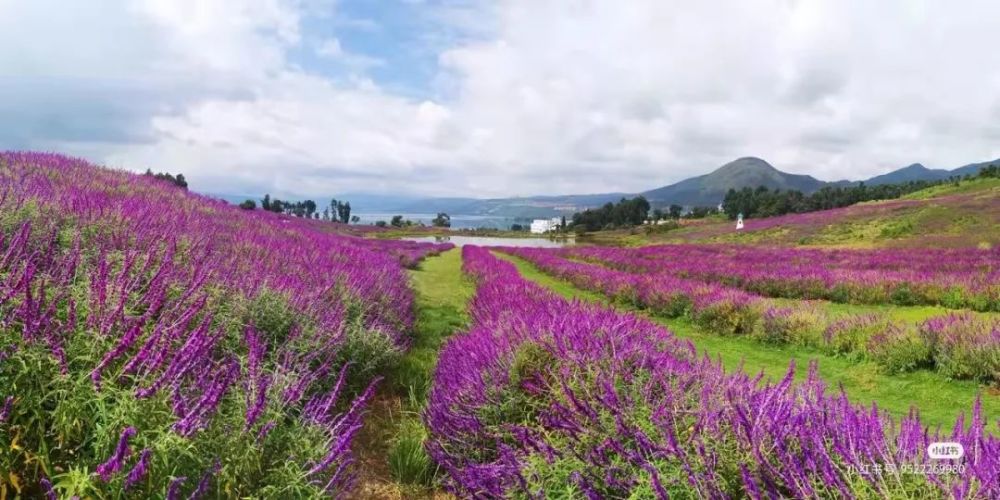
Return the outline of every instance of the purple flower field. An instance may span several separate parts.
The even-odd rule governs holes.
[[[764,274],[767,269],[800,266],[807,273],[806,262],[827,260],[843,263],[864,263],[877,275],[884,268],[898,268],[902,265],[888,258],[878,259],[878,252],[858,255],[846,251],[825,253],[808,251],[794,259],[773,248],[771,258],[760,257],[759,273],[773,284],[772,289],[752,284],[758,282],[742,281],[736,266],[732,266],[732,275],[725,274],[727,260],[722,258],[719,271],[711,271],[710,261],[702,261],[699,274],[681,270],[667,251],[675,248],[692,253],[753,255],[764,250],[681,246],[655,247],[635,249],[588,247],[555,250],[545,249],[501,248],[502,252],[525,259],[543,271],[585,289],[600,293],[617,302],[641,308],[663,317],[688,317],[710,333],[727,336],[747,336],[772,344],[796,344],[817,348],[829,354],[873,361],[889,374],[933,367],[949,377],[995,383],[1000,381],[1000,336],[992,333],[1000,330],[1000,316],[983,317],[964,314],[965,321],[950,321],[951,329],[946,342],[936,342],[934,336],[917,332],[939,323],[939,318],[931,318],[924,326],[891,320],[883,314],[837,314],[826,312],[813,301],[803,300],[786,305],[754,292],[777,291],[770,295],[798,296],[802,290],[836,290],[839,282],[830,277],[828,282],[800,279],[792,272],[786,280]],[[973,276],[982,285],[975,289],[989,291],[989,299],[983,303],[992,308],[997,287],[991,280],[996,275],[995,252],[974,250],[937,252],[929,249],[930,257],[913,257],[912,269],[933,268],[933,256],[944,259],[944,253],[958,256],[939,267],[941,275],[951,273]],[[847,286],[862,295],[889,289],[882,280],[861,280]],[[904,282],[908,290],[921,290],[920,286]],[[969,355],[955,357],[954,353],[974,353]],[[721,279],[704,278],[710,273]],[[800,250],[787,250],[792,255]]]
[[[570,250],[567,255],[612,266],[630,272],[663,274],[723,284],[766,296],[799,299],[821,299],[849,303],[909,305],[940,305],[952,308],[968,308],[983,311],[1000,311],[1000,249],[920,249],[832,250],[724,245],[662,245],[630,249],[589,247]]]
[[[235,207],[153,178],[98,167],[57,154],[0,153],[0,475],[0,496],[27,498],[293,498],[348,497],[357,494],[359,437],[382,379],[420,348],[416,298],[406,271],[452,246],[364,237],[367,230]],[[698,356],[694,345],[643,316],[596,304],[568,301],[519,275],[516,267],[481,247],[465,246],[462,269],[475,284],[467,330],[451,336],[439,353],[415,448],[429,461],[427,480],[462,498],[811,498],[994,498],[1000,495],[1000,428],[984,419],[979,403],[951,429],[926,427],[916,409],[901,420],[874,406],[854,406],[844,391],[827,388],[814,364],[805,380],[794,381],[795,363],[780,380],[723,368],[720,361]],[[993,382],[1000,379],[1000,320],[988,313],[996,309],[996,250],[838,251],[676,245],[641,248],[494,249],[529,261],[543,271],[624,304],[669,318],[684,317],[714,335],[750,337],[765,344],[807,344],[831,355],[872,361],[890,373],[932,368],[951,378]],[[889,305],[938,304],[959,310],[912,324],[877,314],[832,314],[814,299]],[[932,461],[925,451],[930,442],[958,441],[967,451],[961,460]]]
[[[853,406],[842,393],[828,391],[813,369],[805,382],[792,383],[793,365],[784,380],[773,382],[741,372],[727,373],[710,359],[697,359],[693,346],[674,337],[668,330],[633,315],[565,300],[521,278],[514,267],[479,247],[463,247],[464,267],[479,286],[471,305],[472,329],[451,339],[441,352],[425,420],[432,435],[427,449],[446,473],[447,486],[460,497],[603,498],[855,498],[994,498],[1000,495],[1000,442],[992,434],[997,428],[984,422],[977,403],[968,421],[961,418],[952,430],[925,428],[916,412],[895,421],[876,406]],[[954,441],[964,445],[964,459],[931,462],[924,453],[929,442]],[[929,328],[945,339],[948,325]]]
[[[383,367],[406,350],[413,319],[413,297],[403,268],[451,246],[359,238],[317,229],[315,222],[244,210],[190,193],[150,177],[98,168],[79,160],[53,154],[0,152],[0,469],[16,487],[6,495],[99,498],[131,497],[242,496],[285,498],[336,495],[349,490],[353,477],[351,445]]]

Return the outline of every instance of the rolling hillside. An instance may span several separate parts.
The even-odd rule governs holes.
[[[962,182],[958,185],[947,184],[916,192],[897,200],[864,203],[832,210],[748,220],[744,230],[737,232],[730,221],[715,220],[684,228],[657,237],[657,241],[718,242],[737,242],[754,244],[904,247],[934,246],[951,247],[985,246],[994,247],[1000,244],[1000,179],[980,179]]]

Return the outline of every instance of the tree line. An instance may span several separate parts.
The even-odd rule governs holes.
[[[152,177],[158,180],[165,181],[185,190],[188,190],[188,184],[183,174],[179,173],[175,176],[169,173],[164,173],[162,172],[154,174],[151,169],[147,169],[144,175]]]
[[[320,211],[318,206],[314,200],[286,201],[275,198],[271,198],[269,194],[265,194],[260,205],[261,209],[271,212],[312,219],[348,223],[356,223],[360,221],[359,217],[351,215],[351,204],[347,202],[334,199]],[[238,205],[245,210],[255,210],[257,206],[256,200],[248,199]]]
[[[577,231],[595,231],[614,228],[641,225],[647,218],[650,208],[650,204],[643,195],[630,199],[623,198],[617,203],[609,202],[597,209],[587,209],[582,212],[575,213],[572,217],[572,228]]]

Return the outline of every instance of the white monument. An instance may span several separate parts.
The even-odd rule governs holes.
[[[743,229],[744,226],[743,215],[742,213],[739,213],[737,219],[736,225],[736,229],[739,230]]]

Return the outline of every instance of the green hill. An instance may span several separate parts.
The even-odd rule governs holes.
[[[714,206],[721,202],[728,190],[735,188],[765,186],[771,189],[796,190],[809,194],[828,184],[807,175],[790,174],[780,171],[762,159],[753,157],[744,157],[728,163],[708,174],[695,177],[667,186],[641,193],[655,205],[668,204]]]
[[[732,221],[717,219],[695,222],[690,226],[652,237],[656,241],[717,242],[764,244],[844,246],[938,246],[951,247],[1000,245],[1000,179],[977,179],[956,184],[946,184],[913,193],[897,200],[863,203],[838,209],[749,220],[743,230],[736,231]]]

